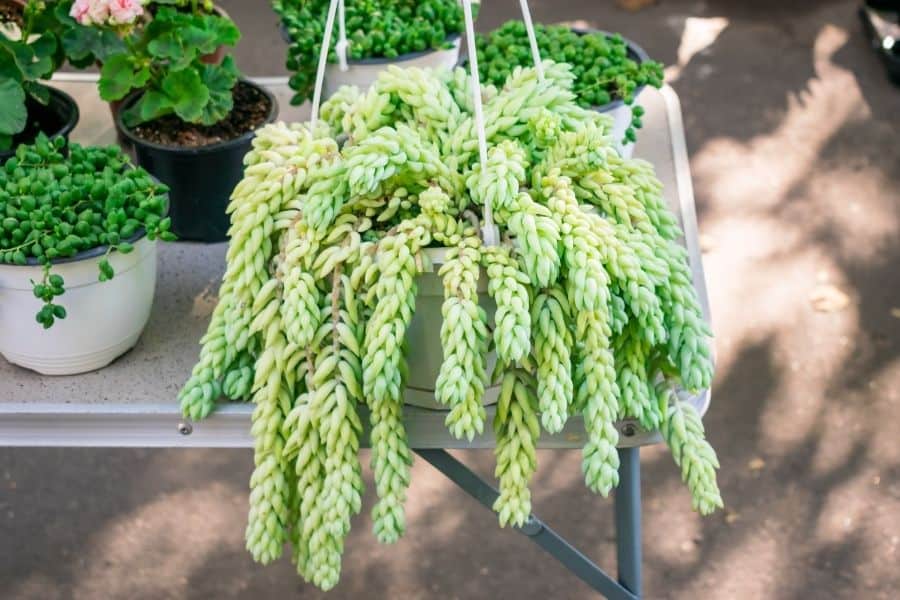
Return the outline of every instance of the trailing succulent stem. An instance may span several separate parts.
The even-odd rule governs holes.
[[[677,227],[648,164],[618,158],[608,136],[609,120],[576,105],[568,67],[547,61],[543,81],[530,69],[515,69],[503,87],[484,91],[487,159],[482,165],[465,74],[389,68],[367,92],[343,89],[322,107],[323,122],[312,132],[302,126],[270,125],[259,132],[231,202],[231,241],[219,297],[193,373],[181,394],[184,414],[200,419],[214,409],[220,396],[254,401],[253,432],[256,444],[247,544],[255,559],[268,563],[289,543],[299,575],[326,590],[338,583],[345,540],[363,498],[359,448],[368,440],[377,498],[372,515],[375,536],[383,543],[395,542],[407,527],[404,510],[412,459],[404,418],[406,372],[418,364],[417,348],[407,348],[406,335],[415,311],[420,274],[433,271],[432,254],[444,289],[440,322],[429,323],[444,355],[433,393],[446,407],[446,426],[456,439],[482,436],[491,409],[500,494],[495,506],[501,525],[524,525],[531,511],[530,483],[537,467],[536,450],[542,431],[559,436],[577,416],[585,431],[582,467],[587,487],[605,496],[618,484],[617,421],[627,416],[663,433],[700,513],[722,506],[715,480],[716,461],[696,411],[673,391],[708,387],[712,372],[708,330],[696,298]],[[489,246],[479,235],[488,206],[501,242]],[[496,357],[495,387],[489,390],[488,363]],[[495,409],[484,407],[489,394],[499,394]]]

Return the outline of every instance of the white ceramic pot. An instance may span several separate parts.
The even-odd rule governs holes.
[[[405,402],[411,405],[432,409],[447,410],[448,407],[437,402],[434,397],[435,383],[443,361],[440,331],[443,321],[441,309],[444,298],[442,278],[437,274],[447,252],[447,248],[429,248],[424,251],[432,263],[432,271],[421,274],[417,280],[418,290],[414,315],[406,334],[406,342],[409,348],[408,363],[408,377],[405,394]],[[487,292],[488,284],[486,273],[482,270],[478,285],[479,302],[488,314],[489,322],[493,320],[496,306],[493,300]],[[499,392],[499,385],[486,387],[483,401],[485,405],[496,403]],[[492,350],[487,357],[487,376],[490,376],[496,362],[496,355]]]
[[[102,368],[135,345],[149,317],[154,295],[156,276],[157,244],[144,237],[134,243],[134,249],[130,254],[111,253],[108,259],[115,272],[114,278],[106,282],[98,282],[98,264],[103,257],[104,248],[83,252],[78,258],[55,264],[51,271],[64,277],[65,293],[56,300],[68,311],[66,319],[58,319],[50,329],[46,330],[34,320],[43,303],[33,295],[31,280],[42,280],[42,268],[38,266],[0,265],[0,353],[10,362],[46,375],[66,375],[86,372]]]
[[[411,67],[428,68],[444,68],[451,69],[457,65],[460,49],[460,37],[458,36],[451,40],[452,48],[441,50],[432,50],[408,54],[391,59],[385,58],[374,58],[355,61],[348,60],[348,69],[343,72],[338,64],[329,63],[326,68],[323,87],[324,97],[331,97],[342,85],[354,85],[364,92],[376,81],[379,74],[391,65],[395,65],[405,68]]]

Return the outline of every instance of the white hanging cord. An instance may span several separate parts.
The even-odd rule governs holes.
[[[335,46],[335,50],[338,58],[340,70],[343,72],[349,69],[347,58],[348,41],[346,35],[345,12],[345,0],[339,0],[338,16],[339,32],[338,42]]]
[[[487,144],[483,113],[481,89],[478,69],[478,65],[471,5],[471,0],[462,0],[465,20],[467,49],[470,66],[471,83],[473,98],[475,126],[477,131],[479,155],[481,168],[485,169],[487,165]],[[499,236],[492,217],[492,208],[489,202],[485,202],[482,235],[483,243],[487,246],[497,245],[499,241]]]
[[[520,5],[523,19],[526,29],[528,37],[533,60],[539,81],[544,82],[544,72],[539,50],[537,44],[535,32],[527,0],[520,0]]]
[[[334,23],[338,5],[341,0],[331,0],[325,26],[322,45],[320,52],[315,84],[310,121],[310,133],[313,134],[317,123],[321,99],[324,76]]]

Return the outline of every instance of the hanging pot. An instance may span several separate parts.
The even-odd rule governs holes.
[[[436,401],[434,393],[436,381],[444,359],[440,336],[440,331],[443,320],[441,308],[444,300],[443,281],[437,273],[445,258],[448,248],[426,248],[424,251],[432,265],[432,271],[420,274],[417,280],[418,290],[414,315],[406,334],[406,342],[411,351],[407,357],[408,375],[404,399],[406,404],[429,409],[446,410],[448,407]],[[480,306],[487,312],[489,322],[493,321],[496,305],[488,293],[488,282],[486,274],[482,268],[477,288]],[[499,395],[499,385],[486,385],[482,403],[488,405],[496,403]],[[488,354],[486,374],[489,378],[496,363],[496,353],[492,351]]]
[[[107,282],[98,282],[99,263],[106,255],[107,247],[99,247],[84,251],[70,258],[54,261],[53,271],[65,279],[65,293],[57,300],[67,311],[66,318],[57,320],[51,328],[45,330],[35,320],[35,314],[42,308],[42,301],[34,297],[32,281],[40,281],[43,275],[41,266],[33,259],[24,266],[0,264],[0,353],[10,362],[46,375],[67,375],[87,372],[104,367],[136,344],[149,318],[155,291],[157,244],[148,240],[143,233],[134,239],[134,250],[127,254],[112,252],[107,257],[116,274]]]
[[[225,241],[230,224],[225,210],[233,189],[243,176],[243,158],[251,146],[256,131],[249,131],[237,138],[207,146],[193,147],[167,146],[144,140],[124,125],[121,111],[116,117],[116,127],[133,147],[136,163],[169,187],[170,215],[172,222],[172,230],[179,239],[212,243]],[[245,80],[238,84],[252,87],[265,97],[269,104],[269,113],[263,124],[271,123],[277,117],[278,107],[274,96],[264,88]],[[126,99],[123,108],[129,107],[138,99],[141,92],[136,92]]]
[[[377,79],[379,74],[391,65],[396,65],[403,68],[417,67],[437,69],[441,68],[452,69],[457,63],[459,59],[461,37],[453,36],[447,40],[453,45],[447,49],[429,50],[407,54],[393,58],[371,58],[355,60],[348,60],[348,69],[343,72],[338,64],[329,63],[326,67],[323,89],[325,99],[331,97],[341,86],[348,85],[356,86],[364,93]]]
[[[26,97],[26,107],[28,119],[25,129],[21,132],[13,136],[13,143],[9,150],[0,151],[0,166],[15,154],[15,150],[18,145],[33,143],[39,133],[43,133],[49,137],[62,137],[66,139],[77,124],[79,119],[79,111],[76,103],[68,94],[55,88],[46,86],[50,93],[50,98],[47,105],[43,105],[30,96]]]

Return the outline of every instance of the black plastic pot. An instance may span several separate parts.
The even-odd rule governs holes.
[[[15,154],[16,146],[33,143],[38,134],[42,132],[51,138],[61,136],[68,140],[69,135],[79,121],[79,111],[76,103],[67,93],[49,86],[50,99],[47,105],[43,105],[29,96],[26,100],[26,106],[28,117],[27,125],[23,131],[13,136],[13,142],[11,148],[5,151],[0,151],[0,165]]]
[[[900,85],[900,40],[896,40],[885,32],[882,28],[886,22],[884,14],[878,11],[896,11],[896,4],[889,2],[876,2],[870,0],[858,9],[858,13],[864,29],[875,52],[880,58],[886,70],[889,79],[896,85]]]
[[[192,148],[160,145],[138,137],[122,123],[122,109],[116,116],[116,127],[132,146],[136,162],[169,187],[169,215],[172,220],[172,230],[180,240],[212,243],[226,241],[230,223],[226,210],[231,192],[243,176],[243,157],[250,150],[255,131],[249,132],[235,139],[207,146]],[[274,96],[265,89],[248,81],[243,81],[263,94],[269,100],[270,110],[265,123],[271,123],[277,116],[278,106]],[[123,109],[132,105],[139,96],[139,92],[126,99]]]

